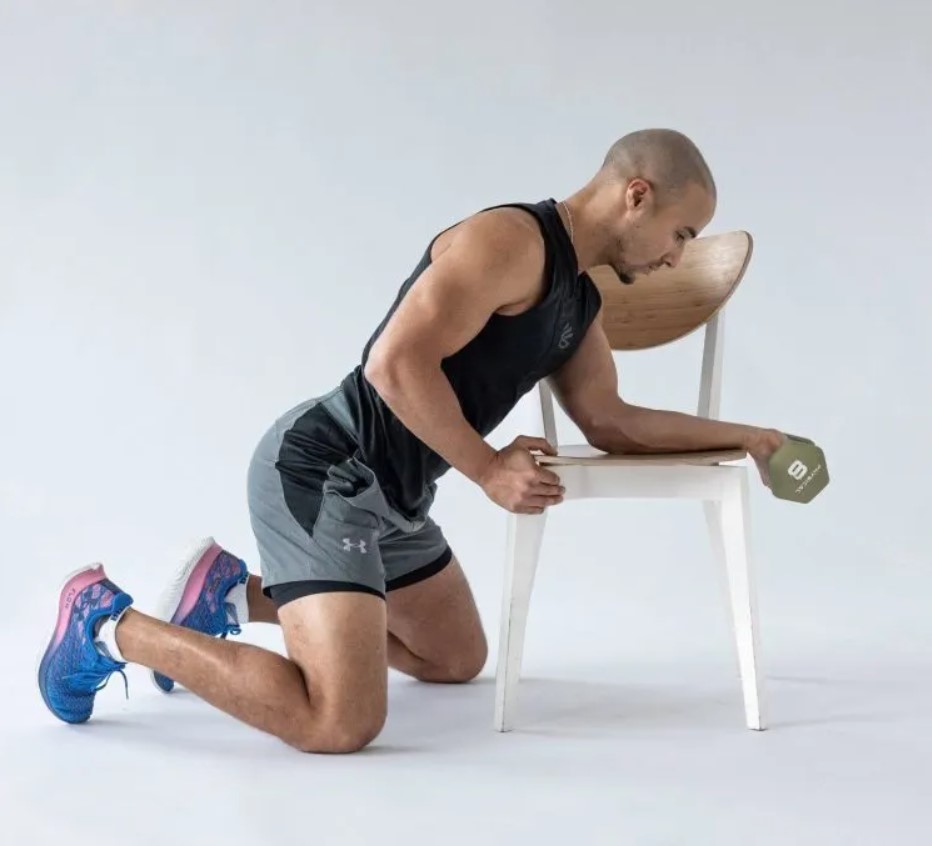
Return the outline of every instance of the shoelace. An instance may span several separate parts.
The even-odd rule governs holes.
[[[126,699],[128,699],[128,680],[122,667],[118,667],[105,673],[90,671],[82,671],[70,674],[62,678],[65,682],[74,686],[82,693],[96,693],[106,687],[113,673],[119,674],[124,682]]]

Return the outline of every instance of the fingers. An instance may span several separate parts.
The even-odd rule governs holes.
[[[765,486],[769,488],[771,483],[770,478],[768,462],[761,459],[755,458],[755,459],[762,482]]]
[[[519,436],[514,440],[513,444],[529,450],[537,449],[549,455],[556,455],[556,450],[546,439],[537,437],[527,436]]]
[[[564,498],[562,494],[550,495],[535,495],[526,496],[511,510],[515,513],[522,514],[540,514],[546,509],[558,504],[562,503]]]
[[[532,497],[544,498],[545,502],[534,504],[539,505],[550,505],[562,501],[565,489],[559,476],[551,471],[538,466],[528,489],[528,494]]]
[[[526,498],[523,504],[528,507],[535,508],[547,508],[562,503],[564,499],[562,495],[536,495]]]

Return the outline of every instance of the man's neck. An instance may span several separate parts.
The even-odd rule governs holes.
[[[603,241],[600,228],[595,222],[593,203],[594,199],[593,192],[587,187],[558,203],[557,208],[568,235],[572,232],[572,240],[578,263],[578,272],[582,273],[603,263],[608,246]]]

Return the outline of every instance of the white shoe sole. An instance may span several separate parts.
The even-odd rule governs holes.
[[[180,605],[188,581],[194,569],[202,557],[215,543],[214,537],[206,537],[192,543],[181,557],[183,563],[179,567],[174,576],[161,594],[157,604],[154,616],[159,619],[169,623]],[[149,676],[153,684],[164,696],[169,694],[155,681],[156,671],[150,669]]]

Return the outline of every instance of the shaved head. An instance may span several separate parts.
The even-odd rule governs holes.
[[[659,202],[666,203],[681,197],[691,183],[696,184],[707,192],[712,199],[716,198],[716,187],[709,167],[697,147],[688,137],[677,131],[668,129],[645,129],[628,134],[614,143],[606,155],[599,175],[604,178],[623,181],[639,178],[649,182],[657,193]]]
[[[717,202],[717,189],[709,167],[695,144],[683,133],[670,129],[655,128],[636,131],[622,137],[610,147],[598,172],[583,187],[564,202],[567,226],[572,230],[573,219],[577,222],[575,249],[583,255],[581,267],[611,266],[622,283],[629,284],[665,266],[671,268],[678,264],[688,244],[699,236],[713,218]]]

